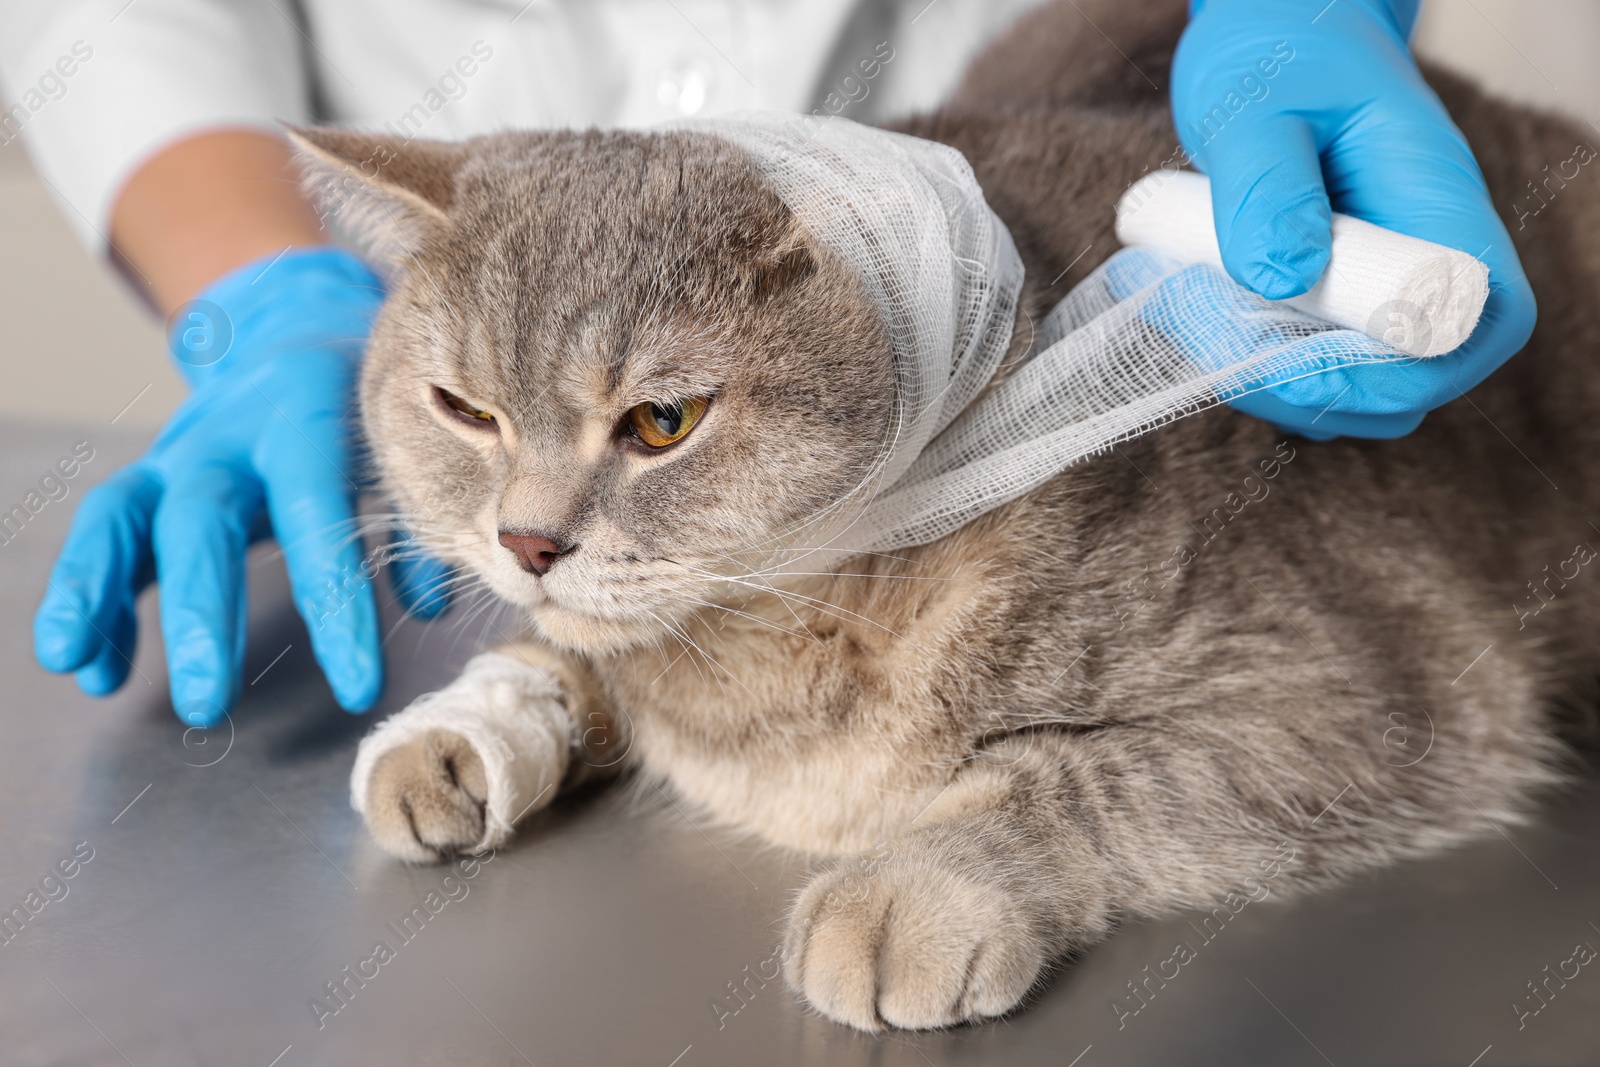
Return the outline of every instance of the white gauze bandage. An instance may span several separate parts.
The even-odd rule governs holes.
[[[372,772],[382,757],[435,729],[456,733],[470,743],[484,765],[488,788],[484,834],[476,848],[478,852],[505,842],[520,817],[553,800],[571,759],[574,731],[559,681],[548,671],[505,653],[489,652],[474,657],[456,680],[444,689],[426,695],[380,724],[361,741],[350,782],[352,807],[363,812]]]
[[[986,391],[1010,342],[1024,269],[1006,228],[988,206],[964,156],[948,146],[835,118],[822,123],[790,115],[752,113],[683,123],[676,127],[720,136],[746,152],[811,235],[857,270],[887,323],[899,382],[897,423],[881,461],[857,490],[769,560],[769,574],[792,568],[805,556],[892,550],[931,542],[1038,486],[1068,466],[1168,421],[1254,390],[1365,363],[1405,361],[1414,356],[1359,330],[1390,333],[1396,322],[1342,313],[1344,327],[1287,303],[1266,300],[1239,286],[1208,258],[1127,247],[1103,263],[1041,322],[1023,324],[1035,332],[1027,362]],[[1367,279],[1389,289],[1324,287],[1322,307],[1368,309],[1379,295],[1422,301],[1426,314],[1451,318],[1431,331],[1443,343],[1469,318],[1472,286],[1448,287],[1444,299],[1411,285],[1411,259],[1434,255],[1439,246],[1402,237],[1398,245],[1382,244],[1384,269]],[[1335,247],[1372,248],[1365,231],[1338,224]],[[1210,226],[1209,196],[1204,206],[1174,207],[1188,225]]]
[[[1488,294],[1488,267],[1468,253],[1385,229],[1348,215],[1333,213],[1331,220],[1331,254],[1327,269],[1311,291],[1283,302],[1331,323],[1373,336],[1410,355],[1428,357],[1447,353],[1466,341],[1477,323]],[[1209,179],[1199,173],[1164,169],[1148,174],[1129,188],[1117,204],[1116,235],[1124,245],[1154,247],[1187,262],[1223,266],[1213,215]]]

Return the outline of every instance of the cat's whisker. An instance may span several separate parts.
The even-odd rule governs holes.
[[[799,626],[806,636],[819,643],[821,642],[805,623],[789,602],[782,597],[778,597],[777,601],[793,618],[797,626]],[[716,572],[695,572],[691,570],[691,573],[694,573],[704,581],[709,581],[711,580],[702,576],[709,575]],[[732,610],[726,605],[716,602],[714,606],[727,610]],[[665,561],[673,563],[678,566],[683,567],[685,565],[672,561]],[[709,601],[700,601],[703,603],[714,603]],[[728,558],[733,562],[737,562],[728,557],[724,556],[723,558]]]
[[[647,611],[645,613],[654,620],[664,633],[668,634],[678,641],[680,648],[680,652],[664,670],[663,674],[667,673],[678,661],[688,656],[690,664],[694,667],[701,680],[705,681],[705,675],[696,659],[690,653],[690,642],[669,623],[658,616],[653,612]]]
[[[712,677],[721,683],[716,671],[720,671],[753,698],[757,695],[735,674],[713,656],[688,633],[686,628],[675,628],[674,632],[713,668]]]
[[[473,616],[482,623],[478,632],[482,635],[483,630],[493,630],[494,634],[504,643],[511,640],[501,623],[501,614],[512,613],[518,608],[508,601],[492,596],[483,598],[483,605]],[[466,629],[462,628],[451,643],[450,647],[452,655],[462,637],[466,637]],[[520,625],[514,625],[513,629],[520,631]]]
[[[485,620],[485,628],[495,629],[499,633],[499,628],[490,616],[492,612],[504,610],[510,605],[490,591],[479,599],[472,609],[464,615],[454,627],[455,633],[449,648],[452,657],[460,642],[467,634],[467,626],[474,621]]]
[[[695,597],[680,597],[684,602],[697,604],[709,609],[746,619],[772,628],[789,636],[804,636],[820,643],[819,639],[807,629],[802,632],[787,627],[771,619],[709,600]]]
[[[484,610],[484,603],[496,600],[496,595],[486,582],[475,581],[447,590],[455,604],[464,606],[451,613],[451,617],[447,618],[441,615],[422,620],[423,629],[435,633],[440,626],[448,627],[447,633],[461,633],[476,614]]]
[[[882,623],[838,605],[792,590],[783,589],[768,583],[753,581],[684,566],[687,572],[707,581],[725,581],[783,598],[788,597],[801,601],[806,605],[840,620],[862,622],[882,630],[903,641],[913,648],[919,647],[903,635]]]
[[[912,557],[888,552],[884,552],[860,550],[850,550],[850,556],[865,556],[895,561],[908,564],[913,563]],[[770,554],[774,554],[782,552],[807,553],[814,552],[818,550],[815,546],[792,546],[764,550]]]
[[[739,576],[745,578],[768,577],[804,577],[847,578],[947,582],[954,582],[963,580],[958,576],[856,573],[850,572],[824,571],[801,572],[786,570],[774,570],[770,571],[755,571]]]
[[[667,654],[661,640],[661,635],[656,632],[649,632],[648,637],[650,642],[655,649],[662,662],[663,668],[662,673],[657,675],[650,684],[654,685],[670,668]]]

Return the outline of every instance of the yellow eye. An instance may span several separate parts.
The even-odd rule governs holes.
[[[460,397],[441,388],[435,387],[436,396],[448,409],[466,418],[492,424],[496,421],[493,415],[472,405]]]
[[[627,413],[628,427],[633,436],[652,448],[661,448],[674,443],[687,435],[706,410],[708,402],[704,397],[672,402],[649,402],[637,405]]]

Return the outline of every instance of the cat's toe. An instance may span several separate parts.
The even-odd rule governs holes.
[[[463,736],[444,730],[431,730],[384,755],[372,770],[363,807],[366,823],[379,845],[398,857],[416,863],[436,862],[443,858],[475,847],[483,838],[488,785],[483,761]]]
[[[851,865],[821,875],[804,890],[791,919],[786,945],[788,980],[824,1015],[864,1030],[935,1028],[1003,1014],[1019,1004],[1047,962],[1045,952],[1010,895],[998,887],[933,866],[892,864],[868,874]]]

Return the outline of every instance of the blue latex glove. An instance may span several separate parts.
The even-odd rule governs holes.
[[[173,355],[194,389],[142,458],[84,497],[35,619],[35,650],[41,664],[52,671],[74,672],[81,689],[94,696],[110,693],[127,680],[136,639],[135,599],[153,579],[161,584],[160,615],[174,707],[189,724],[212,725],[220,720],[239,693],[245,645],[245,552],[250,542],[272,530],[282,546],[297,607],[309,626],[314,652],[340,704],[351,712],[368,709],[382,690],[382,665],[377,616],[370,582],[379,560],[366,558],[353,524],[359,477],[351,415],[359,366],[373,317],[384,296],[379,280],[356,257],[335,248],[303,248],[242,267],[217,281],[178,314],[170,340]],[[443,568],[423,559],[393,574],[403,601],[421,614],[443,608]]]
[[[1330,259],[1330,208],[1480,257],[1490,268],[1490,297],[1475,332],[1459,349],[1434,359],[1335,370],[1233,400],[1234,407],[1306,436],[1398,437],[1413,431],[1426,413],[1473,387],[1527,343],[1537,314],[1531,289],[1466,141],[1416,68],[1406,45],[1420,0],[1191,0],[1191,22],[1180,42],[1171,74],[1174,118],[1183,147],[1212,183],[1215,222],[1225,266],[1235,280],[1266,297],[1280,300],[1309,290]]]

